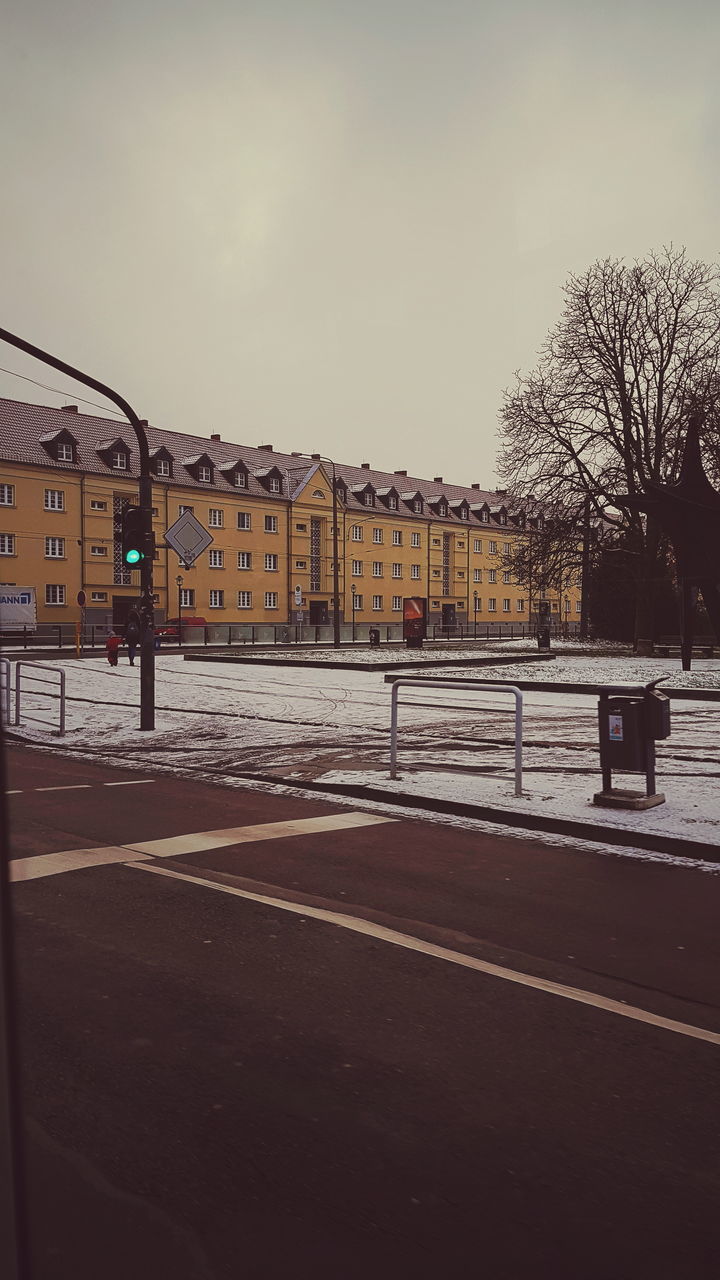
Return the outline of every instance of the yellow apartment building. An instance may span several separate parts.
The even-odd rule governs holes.
[[[270,444],[251,447],[224,441],[219,434],[199,437],[158,429],[146,424],[153,475],[153,523],[157,545],[153,586],[158,620],[183,615],[223,624],[329,624],[333,615],[333,474],[337,493],[339,610],[341,621],[369,625],[400,623],[404,596],[425,597],[429,624],[530,623],[535,606],[502,563],[515,538],[532,536],[532,522],[506,508],[503,492],[408,477],[407,471],[380,472],[369,467],[326,462],[317,455],[277,453]],[[119,539],[122,505],[137,501],[138,452],[134,434],[124,421],[81,414],[73,405],[58,409],[0,398],[0,583],[36,587],[39,623],[80,621],[79,591],[85,592],[87,625],[122,625],[139,592],[139,574],[123,566]],[[163,534],[188,507],[212,536],[213,542],[189,569],[165,543]],[[580,619],[580,596],[576,585],[550,598],[554,617],[573,624]]]

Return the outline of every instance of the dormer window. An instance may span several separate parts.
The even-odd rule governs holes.
[[[170,477],[171,472],[170,462],[164,458],[157,459],[156,470],[156,474],[159,476]]]
[[[281,492],[281,480],[276,477],[270,477],[269,482],[269,488],[270,492],[279,493]]]
[[[40,442],[51,457],[58,462],[73,463],[77,462],[77,440],[65,427],[55,432],[47,433],[40,437]]]
[[[113,450],[111,454],[111,468],[117,470],[128,470],[128,454],[122,450]]]
[[[375,501],[374,495],[371,490],[367,490],[363,496],[363,502],[366,507],[374,507]]]
[[[172,475],[172,456],[164,445],[150,450],[150,460],[151,470],[159,477],[170,478]]]
[[[279,494],[283,492],[282,474],[276,465],[272,467],[260,469],[254,471],[255,477],[268,493]]]
[[[212,459],[206,454],[201,454],[182,459],[182,464],[195,480],[204,484],[208,484],[213,483],[214,475],[214,468]]]
[[[204,464],[199,464],[197,470],[197,480],[204,483],[210,483],[212,479],[212,470],[211,466]]]
[[[247,488],[247,471],[240,459],[225,462],[221,462],[218,467],[220,471],[229,485],[243,489]]]
[[[485,523],[489,523],[489,514],[488,510],[483,510],[481,513],[481,521]]]
[[[130,463],[130,448],[120,436],[114,439],[102,441],[97,445],[97,452],[103,460],[106,466],[118,471],[128,471]]]

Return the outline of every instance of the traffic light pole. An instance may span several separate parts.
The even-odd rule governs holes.
[[[126,416],[137,438],[140,462],[139,505],[143,513],[143,522],[147,551],[140,565],[141,585],[141,615],[142,621],[140,691],[140,730],[153,730],[155,726],[154,620],[153,616],[152,545],[152,481],[147,437],[143,426],[134,411],[125,399],[106,385],[0,327],[0,339],[98,392],[116,404]]]

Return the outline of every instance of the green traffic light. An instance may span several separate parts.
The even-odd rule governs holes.
[[[125,559],[128,564],[137,564],[143,557],[141,552],[135,548],[127,551]]]

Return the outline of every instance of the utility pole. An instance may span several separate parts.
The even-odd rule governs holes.
[[[145,543],[145,554],[140,563],[141,591],[140,613],[142,622],[140,689],[140,730],[153,730],[155,726],[155,670],[153,595],[152,481],[147,436],[139,418],[125,399],[106,385],[12,333],[0,328],[0,339],[31,356],[91,388],[115,403],[126,416],[137,438],[140,458],[139,499]]]

